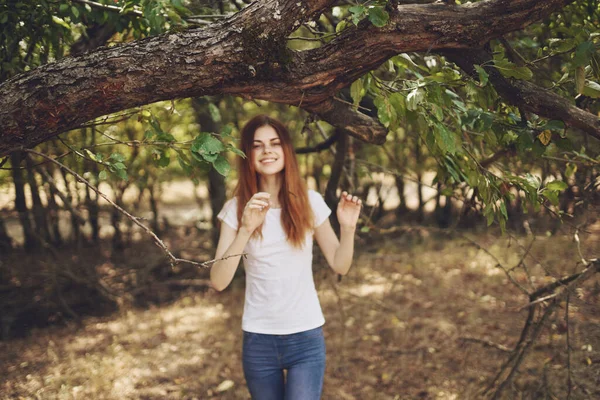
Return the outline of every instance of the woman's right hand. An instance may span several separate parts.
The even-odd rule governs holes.
[[[267,212],[270,207],[270,201],[269,203],[270,194],[265,192],[258,192],[252,196],[252,197],[247,203],[243,211],[241,224],[241,228],[245,229],[250,234],[263,223]]]

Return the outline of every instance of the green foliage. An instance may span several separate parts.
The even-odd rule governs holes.
[[[116,35],[113,40],[126,40],[130,37],[139,38],[160,33],[179,25],[187,25],[183,17],[190,13],[180,0],[97,0],[89,4],[67,1],[62,2],[46,0],[26,2],[8,0],[0,4],[0,52],[3,60],[0,71],[0,82],[18,73],[31,69],[69,54],[70,48],[74,43],[85,38],[88,28],[102,26],[113,30]]]

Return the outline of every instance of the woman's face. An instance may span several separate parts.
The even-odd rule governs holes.
[[[280,173],[284,168],[284,154],[280,139],[273,126],[266,125],[258,128],[255,132],[252,146],[253,158],[255,169],[260,175],[274,175]]]

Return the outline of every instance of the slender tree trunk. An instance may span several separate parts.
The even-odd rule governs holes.
[[[331,223],[335,231],[339,234],[339,224],[336,213],[337,211],[337,205],[339,200],[336,192],[340,182],[343,172],[344,166],[349,144],[349,138],[347,134],[343,132],[338,132],[339,138],[336,145],[336,154],[331,169],[331,175],[326,187],[325,196],[325,200],[327,204],[332,211],[330,218]]]
[[[25,159],[27,167],[27,177],[32,199],[32,211],[36,227],[37,234],[40,235],[45,242],[50,243],[50,233],[46,217],[47,213],[45,208],[42,203],[40,196],[39,189],[36,179],[35,172],[31,158],[29,155],[25,155]]]
[[[91,241],[94,243],[98,243],[99,237],[99,213],[98,196],[95,192],[92,197],[92,192],[86,185],[86,198],[85,202],[87,206],[88,210],[88,219],[90,223],[91,227]],[[94,177],[98,177],[98,167],[97,163],[91,162],[88,167],[92,173]],[[90,145],[93,146],[96,144],[96,132],[95,128],[92,128],[91,133]]]
[[[218,241],[219,233],[217,216],[226,201],[226,193],[225,178],[212,167],[208,174],[208,187],[210,199],[212,215],[211,219],[212,227],[212,237],[215,248]],[[195,98],[192,103],[196,116],[197,121],[200,125],[203,132],[220,132],[221,128],[221,123],[215,122],[212,118],[208,109],[208,103],[206,99],[200,98]],[[221,100],[221,96],[212,99],[216,104]]]
[[[422,161],[421,146],[419,140],[415,140],[415,156],[416,160],[417,182],[418,182],[417,187],[418,202],[417,217],[417,221],[421,224],[424,220],[424,208],[423,187],[422,183],[423,175],[421,170],[422,168]]]
[[[400,202],[395,212],[398,217],[402,216],[406,214],[408,210],[406,204],[406,197],[404,192],[405,186],[404,178],[399,175],[395,175],[395,182]]]
[[[114,229],[114,233],[112,239],[113,251],[118,252],[122,251],[124,249],[124,245],[123,234],[121,230],[120,225],[121,214],[114,206],[111,210],[111,223]],[[123,194],[118,187],[114,187],[115,197],[115,203],[121,207],[123,206],[122,198]]]
[[[68,204],[70,204],[72,208],[71,213],[71,240],[76,243],[79,249],[81,242],[81,232],[79,222],[72,210],[75,209],[74,198],[71,191],[67,174],[63,169],[59,169],[64,182],[65,188],[65,192],[64,196]]]
[[[53,184],[47,182],[45,186],[47,194],[48,202],[48,221],[50,225],[49,228],[52,234],[52,243],[56,246],[60,246],[63,242],[62,237],[60,233],[60,211],[57,203],[56,202],[55,196],[58,196],[57,192]],[[45,170],[48,175],[52,175],[51,167]],[[45,166],[40,166],[40,170]]]
[[[4,220],[0,214],[0,250],[3,254],[13,249],[12,243],[12,240],[8,234],[4,221]]]
[[[38,241],[35,235],[33,226],[30,218],[30,214],[26,204],[25,193],[25,187],[21,169],[20,166],[23,156],[22,152],[12,152],[10,158],[11,156],[12,173],[15,190],[15,207],[18,214],[23,229],[24,241],[24,246],[26,250],[32,250],[38,248]]]
[[[149,179],[147,189],[149,193],[149,198],[151,210],[153,214],[152,225],[153,230],[156,234],[160,234],[159,213],[156,196],[156,190],[157,184],[154,179]]]

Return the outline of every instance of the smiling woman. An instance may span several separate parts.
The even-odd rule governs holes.
[[[227,202],[217,217],[222,221],[220,236],[215,258],[220,260],[211,268],[211,283],[216,290],[223,290],[230,284],[238,265],[241,253],[245,253],[246,289],[242,324],[243,334],[243,369],[253,399],[295,399],[310,400],[319,399],[322,391],[325,367],[325,345],[322,326],[325,322],[312,276],[313,236],[317,241],[329,265],[340,274],[347,273],[352,262],[355,230],[362,201],[343,191],[337,213],[341,228],[339,241],[327,219],[331,212],[320,194],[307,188],[300,176],[297,162],[289,133],[282,123],[267,116],[260,115],[251,119],[242,130],[241,146],[248,158],[240,159],[238,184],[233,198]]]

